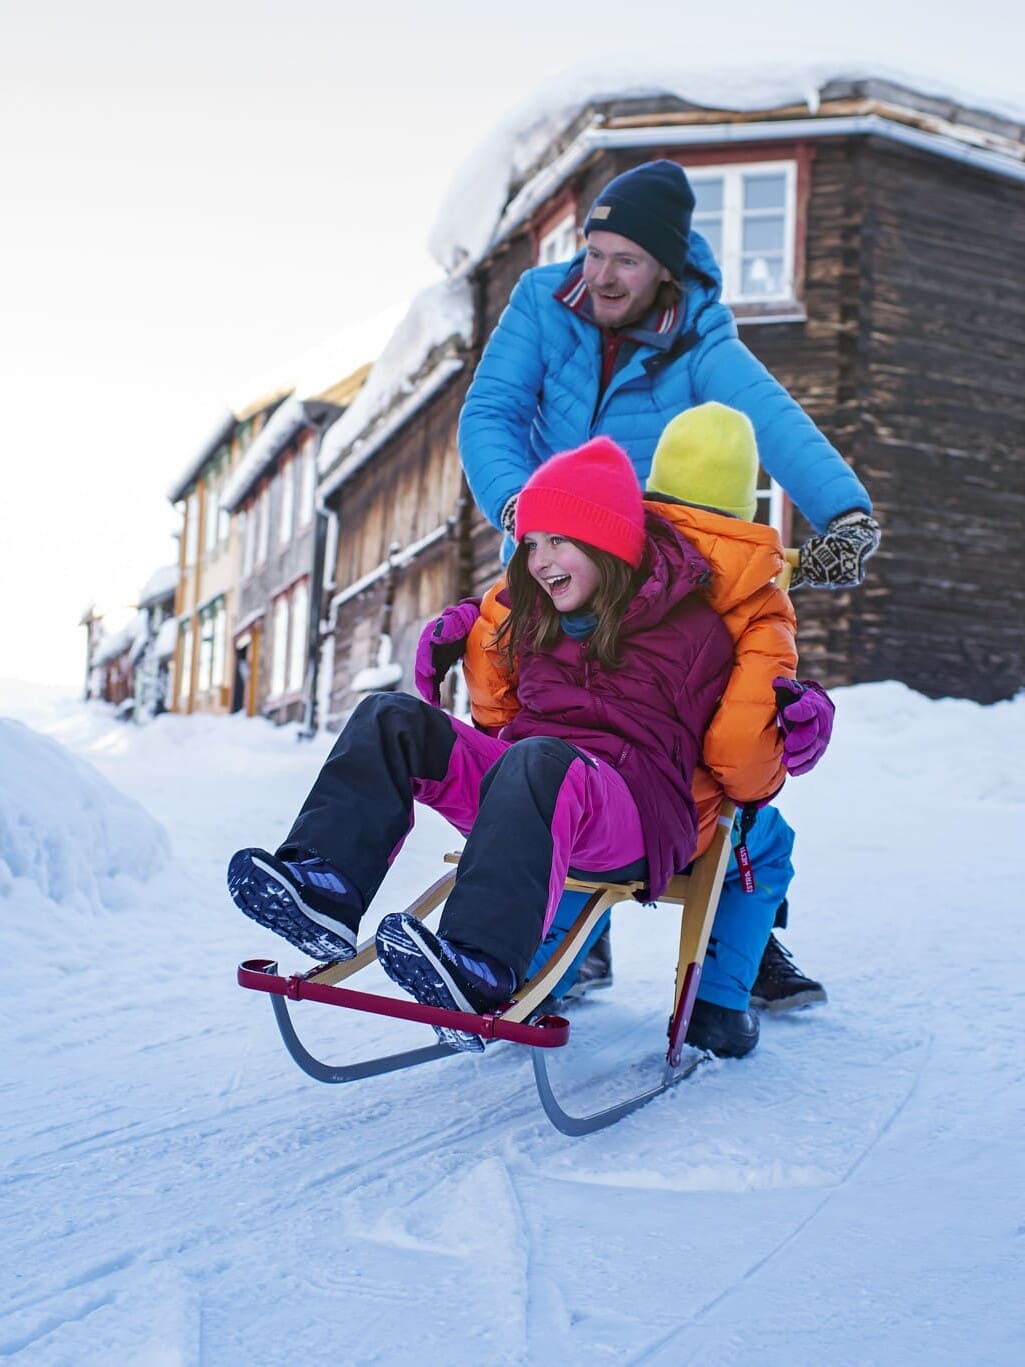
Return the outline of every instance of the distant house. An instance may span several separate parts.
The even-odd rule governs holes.
[[[178,634],[174,606],[179,566],[171,565],[156,571],[143,589],[127,623],[113,632],[105,629],[103,616],[90,608],[82,617],[88,629],[88,669],[86,697],[105,701],[113,705],[123,720],[148,721],[168,706],[170,664]]]
[[[338,522],[338,551],[334,561],[332,711],[338,718],[354,700],[352,680],[372,659],[384,627],[407,689],[416,630],[444,601],[483,588],[497,572],[499,537],[467,503],[458,467],[454,427],[470,373],[521,272],[534,263],[571,257],[587,207],[610,177],[645,160],[668,156],[685,166],[698,198],[694,224],[716,251],[743,338],[841,450],[872,493],[885,536],[863,588],[848,593],[802,592],[799,603],[802,669],[832,685],[895,678],[928,695],[994,700],[1012,695],[1025,681],[1025,576],[1019,573],[1025,505],[1025,138],[1020,121],[890,80],[840,77],[789,91],[754,74],[747,86],[719,92],[710,76],[699,93],[595,97],[549,123],[545,149],[522,170],[520,154],[511,158],[509,190],[488,217],[473,194],[459,197],[441,233],[454,290],[472,290],[473,320],[449,346],[445,373],[425,364],[392,393],[362,428],[356,404],[341,422],[334,464],[321,469],[324,495]],[[766,478],[761,513],[797,544],[812,530]],[[536,148],[541,119],[528,131]]]
[[[302,397],[295,391],[275,412],[233,471],[222,492],[221,507],[235,522],[240,550],[237,572],[236,616],[231,627],[234,661],[232,708],[266,716],[277,722],[309,720],[321,601],[325,518],[316,511],[317,453],[324,428],[341,415],[357,395],[370,368],[369,362],[330,387]]]
[[[135,660],[134,691],[134,716],[137,721],[147,721],[171,708],[172,665],[178,638],[178,626],[175,609],[180,566],[176,563],[162,568],[152,575],[140,594],[137,605],[145,624],[145,632]]]
[[[469,377],[468,359],[473,330],[473,303],[467,280],[445,281],[420,293],[386,345],[358,397],[325,435],[321,445],[319,494],[330,517],[325,565],[326,614],[320,716],[329,725],[337,727],[365,690],[412,685],[412,665],[420,626],[465,580],[467,494],[455,444],[455,423]]]
[[[238,412],[226,414],[169,492],[169,500],[179,508],[182,520],[178,587],[175,608],[179,628],[174,660],[173,711],[227,712],[235,708],[234,669],[229,624],[234,620],[237,577],[237,548],[233,522],[221,499],[229,477],[271,417],[292,391],[283,389],[260,398]]]
[[[100,633],[94,642],[90,663],[89,697],[113,704],[119,718],[131,720],[135,711],[136,665],[147,638],[145,614],[135,610],[129,622],[117,630]]]

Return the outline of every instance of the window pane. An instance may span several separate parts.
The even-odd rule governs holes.
[[[300,525],[305,527],[312,521],[314,514],[316,479],[315,457],[312,440],[307,443],[302,459],[302,487],[299,518]]]
[[[200,650],[198,666],[198,688],[200,692],[205,692],[211,687],[213,680],[212,670],[213,664],[213,617],[210,611],[204,611],[200,620]]]
[[[185,563],[187,567],[196,563],[198,548],[199,506],[198,493],[194,491],[188,496],[186,503],[185,522],[186,548],[185,553]]]
[[[786,177],[782,172],[764,175],[747,174],[744,179],[743,205],[745,210],[772,209],[781,209],[785,202]]]
[[[781,295],[784,291],[784,281],[783,260],[781,256],[773,257],[761,255],[743,260],[741,292],[745,296],[770,295]]]
[[[723,206],[724,184],[722,177],[709,178],[698,180],[691,176],[691,185],[695,195],[696,203],[695,214],[702,214],[707,213],[718,214],[722,212]]]
[[[219,511],[219,497],[220,487],[218,483],[208,479],[206,487],[204,551],[208,553],[216,549]]]
[[[541,237],[538,246],[538,264],[546,264],[570,259],[577,251],[577,234],[574,214],[568,214]]]
[[[722,251],[722,220],[717,218],[699,219],[695,217],[693,224],[694,228],[702,234],[708,243],[715,258],[721,265]]]
[[[745,219],[743,226],[742,244],[744,252],[777,253],[782,252],[784,237],[784,223],[782,215],[769,216]]]
[[[285,690],[287,657],[288,625],[288,598],[283,596],[275,601],[273,614],[272,637],[271,685],[270,692],[272,697],[280,696]]]
[[[295,460],[290,460],[281,467],[279,482],[280,504],[279,535],[279,544],[283,546],[289,544],[292,538],[294,508]]]
[[[187,700],[189,695],[191,676],[192,644],[192,625],[191,621],[183,626],[180,633],[180,645],[179,649],[180,671],[178,682],[178,699],[184,704]]]
[[[269,520],[270,516],[269,491],[266,486],[261,493],[258,500],[258,530],[256,559],[257,565],[263,565],[267,560],[269,548]]]
[[[216,608],[213,625],[213,637],[211,679],[213,685],[219,687],[225,684],[226,646],[226,611],[224,602],[220,601]]]
[[[292,594],[291,631],[288,677],[288,692],[299,692],[303,686],[306,658],[306,635],[309,606],[308,586],[304,580],[296,586]]]

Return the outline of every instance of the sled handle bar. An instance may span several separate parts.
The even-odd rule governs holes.
[[[386,1016],[451,1028],[478,1035],[487,1040],[495,1039],[542,1048],[556,1048],[568,1043],[570,1023],[560,1016],[546,1015],[530,1024],[505,1019],[501,1013],[480,1015],[424,1005],[412,1000],[402,1000],[311,981],[303,975],[280,976],[277,972],[277,964],[274,960],[252,959],[239,964],[237,975],[239,986],[269,993],[295,1001],[310,1000]]]

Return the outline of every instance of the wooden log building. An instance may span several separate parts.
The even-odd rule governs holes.
[[[440,385],[424,366],[366,434],[351,424],[338,459],[321,484],[338,527],[330,624],[333,656],[328,714],[336,725],[355,701],[352,678],[373,660],[384,634],[404,688],[413,692],[412,660],[420,627],[446,602],[483,589],[498,572],[498,536],[471,503],[459,466],[455,432],[460,404],[479,354],[521,272],[540,261],[570,258],[590,202],[613,175],[657,156],[679,160],[692,180],[698,200],[694,223],[716,250],[743,340],[793,394],[856,470],[872,496],[884,536],[862,589],[837,593],[802,591],[798,600],[802,670],[831,686],[894,678],[929,696],[957,696],[988,702],[1009,697],[1025,684],[1025,576],[1021,571],[1025,514],[1025,145],[1021,122],[886,81],[831,79],[805,102],[742,111],[694,105],[676,96],[603,100],[584,106],[511,191],[486,253],[455,272],[472,290],[474,325],[449,347],[447,379]],[[763,513],[796,545],[812,531],[767,480]]]

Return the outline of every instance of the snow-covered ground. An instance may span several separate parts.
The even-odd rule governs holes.
[[[260,954],[297,968],[299,956],[237,913],[224,892],[224,864],[236,846],[279,839],[331,742],[241,719],[165,717],[143,730],[116,723],[106,709],[9,684],[1,690],[0,723],[0,895],[3,907],[0,1357],[48,1367],[274,1367],[278,1364],[820,1364],[1017,1364],[1025,1341],[1025,1230],[1022,834],[1025,823],[1025,697],[991,707],[924,699],[893,683],[839,690],[833,749],[815,773],[788,786],[783,804],[800,837],[788,946],[830,988],[829,1006],[763,1021],[761,1045],[748,1060],[714,1064],[612,1129],[576,1141],[557,1134],[538,1106],[528,1056],[511,1045],[340,1088],[315,1084],[296,1069],[280,1044],[266,998],[236,988],[236,962]],[[616,987],[574,1010],[571,1048],[552,1062],[557,1084],[575,1110],[635,1089],[660,1070],[675,948],[675,912],[622,907],[614,920]],[[425,1027],[303,1005],[295,1013],[311,1046],[336,1062],[430,1040]],[[394,910],[438,874],[453,835],[426,812],[384,887],[377,910]]]

